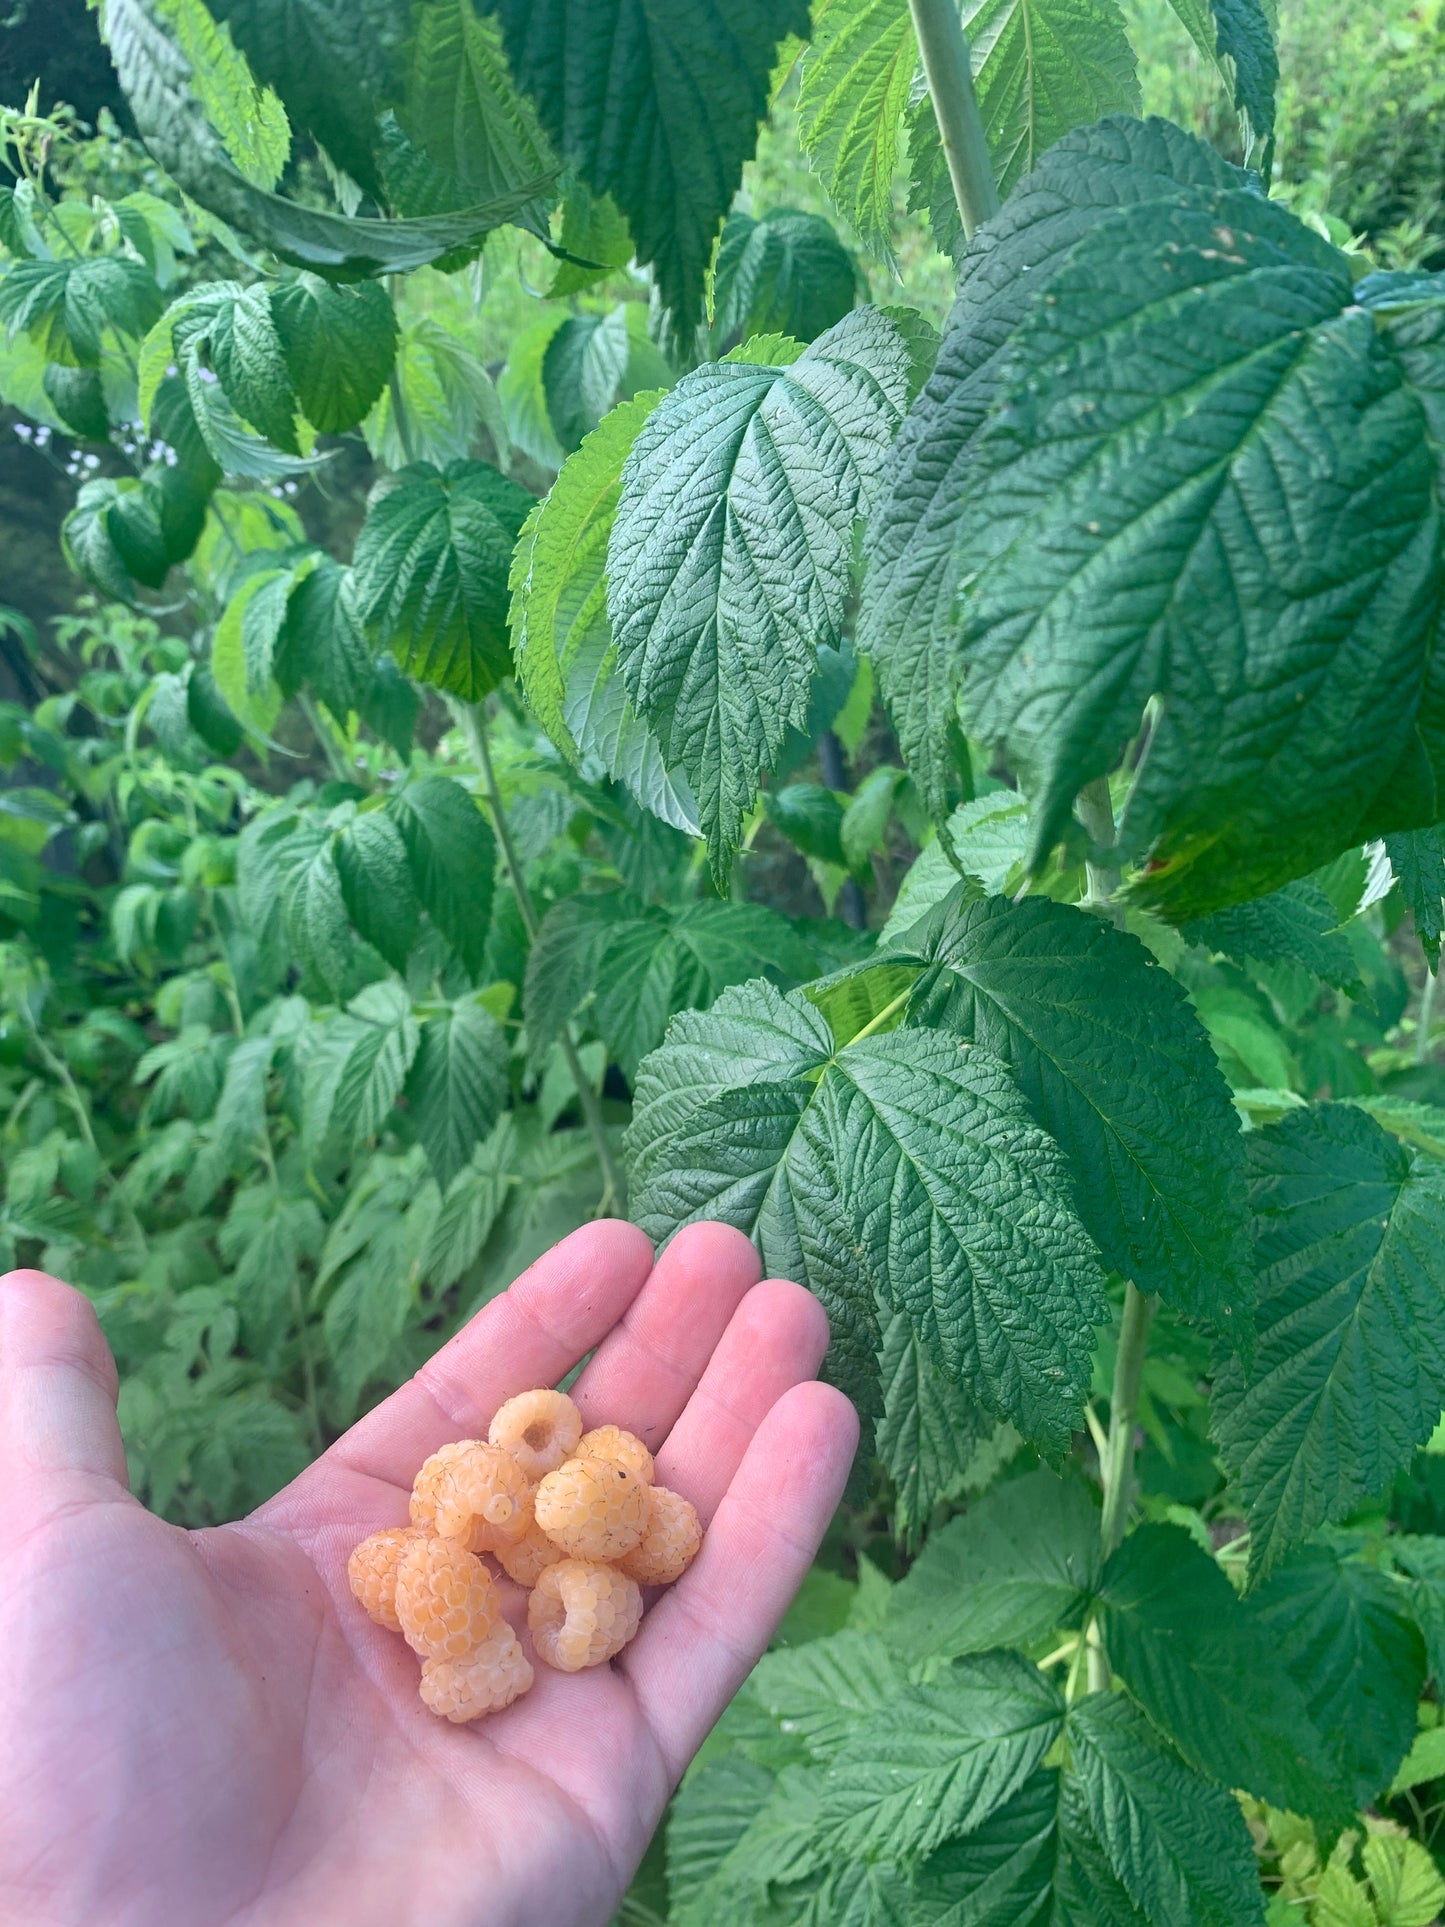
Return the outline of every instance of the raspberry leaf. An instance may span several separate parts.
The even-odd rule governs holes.
[[[464,1000],[422,1022],[418,1049],[405,1087],[419,1137],[443,1194],[496,1123],[508,1096],[508,1042],[494,1017],[476,1001]]]
[[[473,980],[480,976],[492,909],[496,852],[492,829],[467,791],[451,777],[432,775],[410,782],[390,799],[387,808],[399,826],[410,864],[413,885],[424,909],[450,943]]]

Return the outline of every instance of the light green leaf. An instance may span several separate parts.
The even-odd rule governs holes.
[[[635,252],[627,223],[608,194],[594,195],[579,177],[569,182],[563,202],[559,247],[563,256],[546,293],[554,301],[576,293],[629,264]]]
[[[9,266],[0,282],[0,321],[7,325],[11,337],[24,332],[39,346],[47,360],[71,367],[99,369],[107,329],[136,342],[146,335],[161,313],[162,296],[150,270],[139,262],[117,254],[58,260],[22,260]]]
[[[484,365],[460,337],[428,314],[408,318],[400,332],[392,374],[363,425],[363,433],[373,456],[394,471],[417,459],[442,466],[468,456],[482,427],[492,439],[498,461],[505,465],[511,458],[511,441],[502,401]]]
[[[403,1086],[419,1047],[419,1031],[403,987],[391,981],[368,986],[348,1006],[349,1015],[351,1043],[335,1087],[330,1123],[335,1130],[358,1141],[379,1135]]]
[[[347,911],[359,934],[399,971],[403,971],[418,933],[420,914],[404,841],[393,816],[372,809],[355,815],[337,837],[334,852]]]
[[[892,1645],[910,1657],[952,1657],[1004,1644],[1027,1646],[1061,1628],[1076,1624],[1097,1582],[1100,1559],[1098,1514],[1083,1484],[1041,1470],[995,1487],[960,1517],[931,1535],[923,1551],[890,1597],[884,1632]]]
[[[1445,1309],[1440,1290],[1441,1252],[1445,1245],[1445,1172],[1436,1161],[1415,1157],[1357,1108],[1331,1105],[1292,1113],[1249,1137],[1249,1172],[1260,1292],[1254,1370],[1248,1377],[1235,1362],[1224,1360],[1215,1382],[1215,1430],[1251,1519],[1251,1572],[1265,1574],[1286,1548],[1380,1489],[1430,1435],[1445,1403]]]
[[[258,83],[244,56],[238,52],[227,24],[219,23],[203,5],[164,5],[161,16],[188,61],[201,108],[223,143],[225,153],[248,182],[262,191],[276,187],[290,155],[291,131],[286,112],[276,94]]]
[[[851,314],[787,366],[724,360],[694,369],[649,415],[628,457],[608,551],[608,603],[621,670],[634,703],[693,786],[715,873],[723,876],[761,778],[791,728],[803,723],[819,643],[838,643],[849,582],[854,517],[870,506],[907,390],[907,353],[899,334],[874,310]]]
[[[790,31],[806,37],[809,17],[804,0],[735,0],[724,15],[706,0],[668,0],[666,7],[634,8],[616,0],[488,0],[502,25],[514,75],[535,104],[554,144],[597,193],[608,193],[629,223],[639,262],[652,266],[661,297],[683,339],[701,315],[705,278],[719,225],[733,198],[768,104],[768,83],[777,46]]]
[[[506,1038],[496,1020],[476,1001],[461,1001],[446,1013],[428,1018],[421,1027],[420,1045],[406,1086],[419,1137],[443,1194],[497,1121],[508,1095]]]
[[[859,1725],[868,1717],[886,1710],[909,1683],[906,1669],[875,1634],[848,1630],[765,1655],[752,1675],[749,1688],[769,1716],[806,1745],[811,1756],[826,1761],[846,1749]]]
[[[1389,1789],[1390,1796],[1394,1797],[1415,1786],[1445,1778],[1445,1728],[1437,1726],[1420,1731],[1404,1760],[1396,1772]]]
[[[631,346],[627,323],[627,304],[620,304],[605,315],[586,314],[567,317],[551,336],[543,356],[541,374],[548,416],[557,439],[565,450],[574,452],[622,396]]]
[[[952,1835],[978,1826],[1023,1786],[1063,1728],[1063,1698],[1040,1672],[1015,1653],[999,1651],[956,1661],[927,1685],[905,1685],[887,1708],[868,1717],[851,1735],[848,1746],[827,1769],[818,1808],[818,1845],[826,1853],[907,1861],[923,1857]]]
[[[1281,1677],[1276,1656],[1221,1569],[1181,1527],[1146,1523],[1129,1536],[1107,1562],[1100,1589],[1100,1624],[1111,1664],[1135,1698],[1191,1765],[1228,1788],[1242,1789],[1274,1805],[1314,1818],[1326,1832],[1346,1825],[1352,1802],[1339,1784],[1329,1750],[1289,1677]]]
[[[253,692],[244,643],[244,621],[249,604],[273,581],[286,579],[285,573],[263,569],[246,577],[226,607],[212,639],[211,666],[217,688],[235,718],[253,735],[268,740],[282,706],[281,692],[273,683]]]
[[[1019,1094],[996,1059],[941,1032],[899,1031],[860,1038],[838,1051],[822,1017],[799,992],[785,998],[763,983],[727,990],[706,1015],[683,1014],[639,1072],[629,1138],[633,1216],[657,1240],[701,1216],[731,1222],[755,1237],[767,1270],[800,1279],[821,1298],[832,1322],[834,1367],[867,1406],[876,1403],[877,1301],[908,1313],[926,1346],[986,1407],[1060,1451],[1079,1415],[1095,1325],[1105,1316],[1095,1253],[1064,1198],[1065,1170],[1052,1142],[1032,1124]]]
[[[714,340],[723,352],[755,336],[778,334],[803,342],[812,341],[853,309],[860,279],[851,256],[823,216],[794,208],[774,207],[758,221],[738,210],[730,215],[724,227],[714,269]]]
[[[471,1159],[448,1187],[422,1260],[422,1271],[438,1290],[448,1290],[474,1264],[501,1212],[512,1183],[511,1167],[514,1151],[514,1132],[511,1116],[505,1113],[486,1142],[473,1152]]]
[[[404,470],[371,510],[356,542],[352,574],[353,603],[360,620],[379,642],[391,648],[404,672],[470,702],[479,700],[511,671],[506,632],[506,584],[512,548],[531,502],[524,491],[485,463],[460,461],[440,471],[422,462]]]
[[[307,420],[320,432],[337,433],[353,427],[363,419],[384,390],[396,356],[397,328],[392,305],[381,285],[367,282],[355,287],[336,287],[313,275],[304,274],[271,290],[269,308],[290,384]]]
[[[1027,801],[1012,791],[1001,790],[973,799],[957,808],[906,873],[879,940],[882,944],[903,942],[912,926],[958,887],[961,872],[978,882],[984,894],[1003,894],[1010,874],[1022,863],[1028,844]]]
[[[1250,1838],[1234,1795],[1198,1777],[1177,1758],[1128,1699],[1116,1694],[1093,1694],[1076,1703],[1069,1713],[1068,1742],[1072,1761],[1096,1835],[1114,1873],[1155,1927],[1246,1927],[1263,1922],[1264,1907]]]
[[[529,327],[522,330],[510,341],[507,362],[496,383],[509,435],[524,452],[545,469],[559,470],[566,457],[550,422],[542,379],[542,366],[550,341],[567,317],[562,309],[553,309]]]
[[[802,146],[831,200],[855,227],[864,243],[885,261],[892,262],[893,182],[900,156],[900,136],[918,62],[917,47],[906,0],[832,0],[816,22],[813,43],[803,57],[798,96],[798,119]]]
[[[933,965],[916,992],[909,1020],[949,1025],[1008,1064],[1041,1127],[1049,1131],[1068,1159],[1080,1216],[1110,1266],[1190,1315],[1247,1342],[1252,1290],[1245,1226],[1243,1142],[1228,1090],[1184,992],[1137,940],[1085,911],[1034,896],[1016,904],[997,897],[938,908],[909,937],[917,953]]]
[[[494,833],[472,797],[454,779],[433,774],[410,782],[392,796],[387,807],[398,823],[410,859],[412,879],[423,907],[451,944],[474,981],[480,975],[491,917],[496,855]]]

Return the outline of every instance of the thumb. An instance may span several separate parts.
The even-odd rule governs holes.
[[[91,1303],[82,1294],[47,1274],[23,1269],[0,1277],[0,1465],[6,1487],[27,1474],[87,1476],[127,1486],[126,1462],[116,1412],[119,1376]]]

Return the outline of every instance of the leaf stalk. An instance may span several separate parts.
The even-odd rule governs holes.
[[[973,82],[970,59],[956,0],[910,0],[910,8],[929,90],[965,234],[971,238],[977,227],[999,211],[1001,204],[989,156],[986,135]]]
[[[1108,1435],[1100,1469],[1103,1488],[1101,1539],[1103,1555],[1106,1559],[1122,1542],[1134,1485],[1134,1435],[1138,1412],[1140,1388],[1155,1300],[1143,1293],[1130,1281],[1127,1285],[1111,1391]],[[1109,1664],[1095,1625],[1091,1623],[1088,1659],[1090,1690],[1105,1690],[1110,1682]]]

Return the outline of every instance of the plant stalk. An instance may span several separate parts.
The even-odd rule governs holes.
[[[482,777],[493,820],[493,825],[529,940],[535,943],[541,926],[530,895],[511,834],[486,735],[485,716],[480,704],[452,701],[453,711],[462,727]],[[563,1030],[559,1042],[577,1093],[584,1121],[593,1140],[605,1185],[600,1211],[614,1205],[620,1207],[625,1197],[625,1183],[608,1135],[598,1093],[592,1087],[584,1071],[570,1022]]]
[[[1415,1042],[1415,1061],[1421,1065],[1429,1062],[1431,1055],[1431,1031],[1440,970],[1436,969],[1428,972],[1422,992]]]
[[[1106,1560],[1122,1541],[1134,1485],[1134,1433],[1137,1420],[1142,1373],[1155,1300],[1139,1291],[1132,1281],[1126,1284],[1124,1308],[1111,1391],[1108,1435],[1100,1469],[1103,1488],[1101,1543]],[[1090,1690],[1105,1690],[1111,1681],[1107,1656],[1092,1627],[1088,1658]]]
[[[1079,819],[1093,843],[1106,848],[1112,846],[1115,836],[1115,825],[1107,775],[1093,780],[1079,792],[1076,806]],[[1123,923],[1122,906],[1113,901],[1120,882],[1120,872],[1117,868],[1088,861],[1086,865],[1087,892],[1084,900],[1087,906],[1108,915],[1121,928]]]
[[[909,0],[927,83],[966,237],[971,237],[980,224],[998,212],[1001,204],[990,161],[985,132],[973,82],[969,55],[956,0]]]

